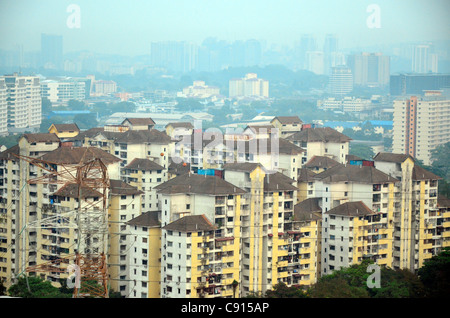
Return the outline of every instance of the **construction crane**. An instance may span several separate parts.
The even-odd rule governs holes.
[[[77,233],[77,247],[74,254],[63,257],[58,257],[37,265],[26,267],[25,272],[30,273],[66,273],[76,269],[77,275],[73,293],[73,298],[108,298],[108,277],[106,257],[107,253],[108,217],[107,210],[110,186],[107,168],[99,157],[76,165],[66,165],[20,155],[15,156],[41,169],[43,175],[25,181],[29,184],[58,184],[76,196],[78,204],[77,209],[70,211],[64,211],[61,207],[55,206],[50,209],[39,219],[26,225],[28,229],[74,229]],[[25,239],[22,244],[25,249]]]

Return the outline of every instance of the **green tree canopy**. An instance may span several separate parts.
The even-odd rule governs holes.
[[[38,277],[27,277],[20,276],[16,284],[12,285],[8,290],[8,294],[13,297],[28,298],[68,298],[72,296],[70,294],[62,293],[58,288],[53,286],[49,281],[45,281]]]
[[[424,285],[426,290],[426,297],[438,297],[440,298],[444,297],[446,298],[450,297],[450,248],[448,247],[441,252],[430,259],[424,262],[424,265],[419,269],[418,274],[421,281]]]

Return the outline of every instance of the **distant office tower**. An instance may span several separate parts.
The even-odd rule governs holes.
[[[412,96],[406,99],[398,99],[394,101],[393,136],[393,152],[407,154],[422,161],[426,165],[431,165],[430,161],[431,151],[440,145],[450,142],[450,99],[445,97],[438,91],[427,91],[423,97],[417,96]]]
[[[97,80],[93,82],[93,88],[91,94],[93,96],[104,96],[116,93],[117,91],[117,86],[116,82],[109,80]]]
[[[23,76],[14,74],[3,76],[6,87],[8,112],[8,129],[12,132],[21,131],[26,128],[38,128],[41,123],[41,104],[40,81],[38,76]]]
[[[332,67],[332,72],[329,81],[329,90],[330,94],[337,96],[343,96],[347,94],[353,90],[353,78],[352,73],[350,68],[343,66]]]
[[[261,64],[262,56],[262,50],[261,43],[257,40],[251,39],[253,40],[247,40],[245,43],[245,65],[243,66],[256,66]]]
[[[5,135],[8,133],[7,128],[7,119],[8,119],[7,115],[8,111],[7,96],[7,88],[5,84],[5,80],[2,76],[2,78],[0,78],[0,135]]]
[[[354,84],[358,86],[375,86],[382,87],[389,84],[390,74],[390,60],[389,56],[385,56],[380,53],[363,53],[361,54],[355,54],[348,56],[347,66],[352,70]]]
[[[63,37],[59,35],[41,34],[41,63],[45,68],[56,69],[63,69]]]
[[[418,45],[413,48],[412,63],[412,72],[417,73],[438,73],[438,57],[436,53],[432,53],[432,49],[430,45]]]
[[[193,44],[182,41],[165,41],[163,42],[155,42],[151,43],[151,64],[156,67],[160,67],[177,72],[185,72],[193,70],[197,64],[197,47]]]
[[[450,87],[450,74],[396,74],[391,76],[390,81],[390,93],[392,96],[415,95],[421,95],[426,90],[439,90]]]
[[[90,85],[87,79],[83,79],[79,80],[74,78],[62,78],[58,79],[47,79],[41,81],[41,96],[46,98],[50,100],[53,104],[61,104],[66,103],[70,100],[84,100],[86,97],[86,89],[89,90],[90,89]]]
[[[249,73],[243,78],[231,79],[229,82],[229,95],[231,98],[246,97],[269,98],[269,82],[266,80],[257,78],[257,74]]]
[[[308,51],[310,52],[306,52],[306,70],[310,71],[316,74],[320,75],[324,74],[324,56],[323,52],[319,51]]]
[[[303,35],[302,35],[299,43],[297,48],[298,60],[298,64],[302,69],[306,69],[307,65],[307,52],[310,52],[317,51],[318,47],[317,46],[316,39],[313,35],[309,34],[305,34]]]
[[[337,53],[338,49],[338,39],[336,35],[332,34],[327,34],[325,37],[323,49],[324,57],[324,73],[327,74],[331,74],[332,70],[331,68],[337,65],[341,65],[345,63],[345,62],[341,64],[335,64],[335,58],[336,58],[335,54]]]

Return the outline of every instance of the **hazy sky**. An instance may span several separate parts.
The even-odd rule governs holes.
[[[225,40],[235,40],[252,38],[266,40],[270,43],[289,44],[295,43],[303,33],[316,33],[320,42],[326,33],[334,33],[339,36],[341,47],[367,46],[371,44],[429,40],[450,40],[449,0],[244,0],[64,0],[0,0],[0,49],[10,49],[17,44],[23,45],[25,51],[40,50],[40,33],[60,34],[64,36],[64,52],[68,52],[86,49],[101,53],[136,54],[148,54],[151,41],[172,40],[185,40],[200,43],[205,38],[210,36]],[[80,7],[80,28],[69,28],[66,23],[70,15],[66,10],[71,3]],[[368,7],[372,4],[379,8],[380,28],[369,28],[366,21],[375,11],[367,12]]]

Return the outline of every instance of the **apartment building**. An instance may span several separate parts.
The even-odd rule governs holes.
[[[143,213],[127,222],[127,234],[129,248],[126,254],[128,265],[128,276],[123,277],[119,290],[127,298],[161,298],[161,282],[162,278],[161,273],[161,234],[160,211]]]
[[[67,180],[62,176],[46,181],[41,177],[48,173],[48,169],[53,169],[62,175],[67,175],[68,168],[100,157],[107,167],[109,177],[117,179],[119,175],[119,159],[96,148],[83,148],[59,147],[59,141],[55,134],[39,134],[30,139],[31,134],[20,139],[19,144],[1,153],[1,184],[0,191],[2,198],[0,204],[0,209],[3,221],[1,246],[3,253],[1,278],[6,282],[5,286],[10,286],[19,274],[25,271],[27,267],[39,265],[48,261],[72,254],[78,245],[78,250],[86,249],[86,242],[79,242],[76,235],[74,221],[74,215],[69,215],[60,220],[67,228],[52,227],[47,228],[40,225],[45,220],[51,224],[51,219],[68,212],[73,211],[77,208],[89,206],[96,213],[94,206],[99,202],[99,193],[82,188],[82,203],[78,202],[78,190],[73,188],[77,184],[67,184]],[[52,165],[38,166],[17,157],[18,155],[38,157]],[[54,271],[54,273],[43,273],[45,278],[56,283],[62,274]],[[54,141],[49,137],[54,136]]]
[[[130,250],[135,243],[133,238],[136,238],[136,244],[138,244],[137,238],[132,235],[127,224],[138,217],[142,215],[141,204],[141,197],[142,193],[139,189],[120,180],[111,179],[110,183],[108,215],[108,232],[109,236],[108,243],[108,270],[110,286],[113,291],[120,292],[123,297],[128,297],[131,291],[129,287],[129,280],[135,277],[132,273],[135,268],[136,270],[138,265],[146,265],[142,263],[138,264],[136,259],[130,257]]]
[[[155,129],[145,130],[134,130],[123,125],[118,126],[106,126],[102,128],[94,128],[80,134],[73,139],[76,145],[99,147],[103,150],[118,157],[122,160],[121,165],[123,167],[137,158],[144,159],[149,159],[157,163],[167,169],[169,164],[170,148],[172,141],[171,137],[160,131]]]
[[[7,135],[8,133],[8,111],[7,92],[7,88],[5,83],[5,79],[2,77],[0,77],[0,135]]]
[[[61,139],[67,139],[75,137],[80,133],[80,130],[76,123],[72,123],[70,124],[53,124],[48,128],[49,133],[53,133]]]
[[[298,116],[278,116],[274,118],[269,122],[274,126],[274,127],[278,129],[279,133],[280,138],[285,138],[296,133],[301,131],[303,122],[302,121]]]
[[[321,198],[322,206],[322,225],[321,272],[323,276],[339,268],[359,263],[364,255],[369,255],[379,264],[392,265],[392,256],[394,223],[394,207],[400,192],[398,185],[399,180],[371,166],[353,165],[337,165],[313,176],[308,189],[307,198]],[[357,223],[356,216],[359,221],[364,221],[364,216],[376,214],[373,220]],[[376,248],[369,245],[357,245],[366,242],[376,242]],[[330,221],[335,219],[338,214],[339,224]],[[336,240],[340,240],[338,251],[336,251]],[[340,214],[350,210],[345,217]],[[347,246],[341,245],[346,241]],[[336,260],[337,252],[339,252],[339,256]],[[362,202],[355,205],[354,202]]]
[[[84,79],[80,80],[72,78],[62,78],[58,79],[50,79],[42,80],[40,83],[41,96],[46,98],[55,106],[67,105],[70,100],[74,100],[83,101],[86,97],[86,90],[90,90],[90,87],[87,87],[87,81]]]
[[[245,191],[218,177],[194,174],[185,174],[171,179],[156,187],[161,199],[162,252],[161,267],[161,297],[233,297],[233,281],[241,282],[239,264],[241,200]],[[185,230],[181,231],[184,225]]]
[[[431,151],[437,147],[450,141],[450,99],[443,96],[440,91],[427,91],[424,96],[411,96],[405,99],[398,99],[394,101],[393,136],[393,152],[408,154],[417,159],[422,161],[425,165],[431,165]]]
[[[375,167],[401,181],[397,195],[398,199],[394,207],[394,223],[393,268],[406,268],[414,272],[423,265],[424,261],[437,254],[442,248],[447,234],[442,227],[444,220],[444,211],[440,211],[438,201],[438,183],[439,177],[418,165],[410,155],[385,153],[378,153],[374,158]]]
[[[41,106],[40,81],[38,76],[24,76],[16,74],[2,76],[6,87],[8,114],[7,118],[8,130],[11,132],[23,132],[27,129],[39,129],[41,122]]]
[[[122,180],[142,191],[142,198],[141,207],[143,212],[157,211],[160,210],[158,195],[156,192],[155,187],[167,181],[169,178],[167,169],[151,160],[135,158],[135,159],[122,169]]]
[[[269,82],[266,80],[257,78],[257,74],[252,73],[248,73],[242,78],[234,78],[229,81],[229,98],[244,98],[242,97],[250,98],[248,97],[257,98],[269,98]]]
[[[310,160],[314,156],[325,156],[331,158],[340,163],[345,163],[349,150],[349,144],[351,139],[343,134],[329,127],[322,127],[318,128],[307,128],[288,137],[285,139],[306,150],[303,154],[302,163],[303,164]]]
[[[242,258],[241,273],[242,281],[240,285],[242,294],[265,292],[281,281],[290,285],[301,283],[299,273],[307,259],[314,257],[311,253],[303,255],[303,261],[292,257],[293,250],[301,244],[299,241],[302,236],[294,229],[294,205],[296,201],[296,188],[293,184],[294,180],[279,172],[271,173],[267,172],[262,165],[253,163],[234,163],[224,166],[224,179],[237,186],[247,191],[243,196],[241,229],[242,235],[241,260]],[[305,281],[309,278],[305,276]]]

